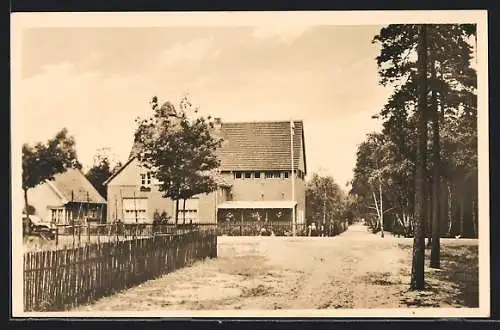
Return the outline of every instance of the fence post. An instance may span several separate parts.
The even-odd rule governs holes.
[[[56,225],[55,245],[57,249],[59,238],[59,227]]]
[[[78,227],[78,247],[82,246],[81,245],[81,230],[82,226],[80,224]]]

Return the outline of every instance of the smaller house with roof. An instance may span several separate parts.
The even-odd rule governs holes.
[[[106,210],[106,201],[98,192],[79,169],[68,169],[67,171],[55,175],[53,180],[47,180],[43,183],[27,191],[29,204],[35,208],[35,215],[39,216],[45,222],[49,222],[62,225],[71,224],[73,220],[82,219],[99,222],[105,220]]]
[[[208,194],[201,194],[186,201],[186,207],[179,210],[179,223],[186,217],[186,223],[247,222],[261,221],[264,223],[269,221],[301,224],[305,223],[305,187],[306,163],[303,121],[238,122],[226,123],[217,118],[214,134],[223,139],[222,145],[217,152],[220,161],[219,174],[220,183],[217,190]],[[152,223],[155,212],[166,213],[172,220],[176,211],[174,201],[164,198],[158,188],[159,184],[147,169],[137,159],[138,146],[134,145],[128,160],[123,167],[106,181],[108,196],[108,205],[107,222],[120,220],[126,223]]]

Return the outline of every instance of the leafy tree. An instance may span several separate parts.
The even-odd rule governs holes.
[[[100,194],[106,199],[107,197],[107,188],[104,183],[117,169],[121,167],[121,163],[119,161],[112,169],[110,163],[109,156],[102,154],[97,154],[94,158],[94,163],[92,167],[85,174],[87,178]]]
[[[319,222],[324,224],[343,219],[346,213],[345,204],[345,197],[343,192],[340,187],[331,176],[321,176],[315,173],[306,185],[306,218],[311,222]]]
[[[24,214],[25,213],[28,215],[32,215],[36,214],[36,208],[34,206],[30,205],[28,205],[27,210],[25,206],[24,210]]]
[[[386,136],[380,133],[373,133],[368,135],[366,140],[358,146],[357,158],[350,195],[355,196],[357,201],[358,207],[364,209],[364,214],[374,214],[377,220],[370,225],[374,232],[383,231],[388,220],[397,221],[403,229],[409,227],[409,215],[413,204],[410,200],[409,194],[412,190],[414,164],[400,154],[396,145]],[[392,230],[395,225],[389,223]]]
[[[68,131],[65,127],[46,143],[37,143],[33,146],[25,143],[22,147],[22,188],[24,192],[25,211],[30,209],[28,201],[28,190],[37,186],[47,180],[53,180],[55,174],[64,172],[69,168],[77,168],[81,169],[82,165],[78,162],[75,147],[75,141],[73,137],[68,135]]]
[[[166,102],[160,105],[157,97],[153,97],[151,104],[153,112],[151,118],[138,119],[138,127],[135,134],[135,141],[140,147],[138,158],[142,164],[151,171],[153,176],[160,181],[159,190],[163,193],[163,197],[173,199],[176,203],[175,223],[178,223],[179,201],[183,199],[185,209],[186,200],[196,195],[214,191],[217,186],[217,177],[216,173],[219,163],[216,153],[217,148],[221,146],[221,140],[213,134],[214,124],[211,117],[197,116],[198,110],[194,109],[187,98],[183,98],[177,107],[170,102]],[[183,221],[185,223],[185,211]],[[192,115],[192,119],[187,115]]]

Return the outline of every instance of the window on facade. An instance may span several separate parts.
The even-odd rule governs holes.
[[[241,179],[242,177],[242,173],[240,172],[234,172],[234,175],[236,179]]]
[[[246,180],[247,179],[251,178],[251,174],[253,173],[250,172],[245,172],[244,177],[245,175]]]
[[[51,221],[55,223],[64,223],[65,221],[65,215],[64,208],[55,208],[51,209]]]
[[[254,178],[260,178],[261,177],[261,173],[259,172],[255,172],[254,174]]]
[[[268,178],[280,178],[281,174],[280,173],[282,172],[276,171],[267,171],[269,172],[265,172],[265,177]]]
[[[98,210],[95,208],[93,208],[89,210],[89,217],[93,218],[95,218],[93,219],[98,218]]]
[[[66,223],[71,221],[72,219],[72,214],[70,210],[69,209],[65,209],[65,215]]]
[[[151,185],[151,172],[144,172],[146,173],[141,173],[141,186],[147,187]]]
[[[123,222],[129,222],[135,223],[137,218],[137,222],[144,222],[147,218],[147,198],[123,198],[123,218],[124,216]]]

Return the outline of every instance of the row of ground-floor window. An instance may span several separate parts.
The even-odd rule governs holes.
[[[293,206],[297,211],[295,215],[298,223],[304,223],[304,211],[300,209],[297,210],[296,203],[289,201],[247,201],[249,202],[241,201],[237,202],[226,202],[218,205],[216,223],[267,222],[292,222],[293,214]],[[170,223],[175,223],[175,210],[152,210],[151,205],[148,205],[148,198],[134,198],[122,198],[122,208],[114,211],[115,215],[111,218],[115,221],[119,220],[125,223],[150,223],[156,219]],[[214,219],[203,219],[199,218],[200,212],[200,198],[192,198],[179,202],[178,223],[215,223]]]
[[[264,208],[220,208],[217,212],[217,222],[226,224],[235,223],[260,222],[264,223],[273,222],[292,222],[293,212],[292,208]],[[50,222],[58,224],[70,224],[76,220],[88,219],[97,222],[105,222],[106,216],[106,205],[89,205],[72,203],[74,204],[68,204],[63,207],[56,207],[50,208]],[[114,219],[126,223],[152,223],[154,219],[150,219],[148,207],[148,200],[145,198],[124,198],[122,212]],[[200,223],[204,221],[198,218],[199,210],[199,206],[198,199],[186,200],[186,204],[180,203],[181,210],[179,210],[178,221],[182,223]],[[298,210],[295,215],[297,220],[296,223],[305,223],[303,210]],[[175,222],[174,217],[170,215],[168,222]]]
[[[292,209],[219,209],[217,212],[217,223],[229,224],[234,223],[260,222],[264,223],[273,222],[292,222],[293,213]],[[178,219],[179,223],[191,223],[195,224],[204,222],[198,218],[198,209],[196,203],[186,203],[185,209],[179,210]],[[154,219],[147,219],[147,208],[133,209],[124,207],[124,218],[119,220],[125,223],[150,222]],[[297,221],[299,223],[304,223],[303,218],[303,212],[299,211],[296,215]],[[174,217],[170,216],[167,221],[167,223],[174,223],[175,221]],[[160,216],[162,215],[158,212]]]
[[[49,219],[44,219],[56,224],[62,224],[60,225],[70,224],[74,221],[81,219],[87,219],[90,221],[99,222],[103,222],[106,217],[106,208],[105,204],[69,203],[63,206],[53,207],[49,207],[49,211],[48,215]]]

